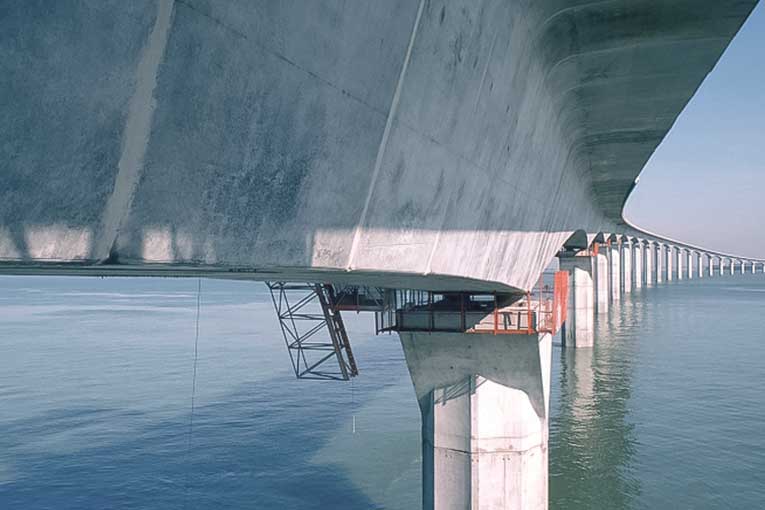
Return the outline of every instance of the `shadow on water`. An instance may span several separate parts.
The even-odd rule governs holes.
[[[629,419],[629,411],[635,343],[629,332],[639,324],[642,311],[640,300],[627,297],[612,307],[608,315],[596,322],[595,348],[560,349],[558,409],[553,411],[550,432],[550,508],[555,509],[597,509],[618,510],[635,508],[641,490],[638,477],[633,474],[631,464],[637,447],[635,430]]]
[[[86,408],[48,411],[32,419],[16,421],[0,435],[0,449],[7,452],[33,443],[62,442],[59,433],[100,422],[112,423],[126,420],[139,425],[125,431],[125,441],[104,442],[95,434],[92,447],[83,445],[67,452],[66,445],[56,444],[53,452],[41,447],[16,458],[14,482],[0,485],[0,507],[33,509],[54,508],[280,508],[303,509],[348,508],[380,508],[355,486],[338,465],[318,465],[310,461],[338,428],[343,427],[350,410],[342,400],[346,392],[285,377],[243,385],[237,390],[195,410],[191,451],[187,449],[189,416],[183,414],[159,421],[144,413],[102,408]],[[306,392],[313,392],[312,398],[306,398]]]

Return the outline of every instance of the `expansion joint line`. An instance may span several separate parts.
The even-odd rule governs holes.
[[[357,252],[362,230],[367,218],[369,208],[374,191],[377,182],[394,119],[396,116],[405,77],[407,71],[420,22],[424,6],[425,0],[420,1],[404,60],[395,90],[376,158],[370,183],[364,205],[359,220],[355,230],[346,268],[349,271],[355,268],[353,264]]]

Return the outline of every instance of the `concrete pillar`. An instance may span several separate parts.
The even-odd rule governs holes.
[[[610,261],[610,280],[611,302],[617,302],[620,300],[621,290],[621,248],[619,243],[613,242],[609,245],[608,250]]]
[[[755,263],[753,260],[751,263],[751,273],[754,274],[755,274],[756,270],[755,272]]]
[[[606,245],[599,246],[598,254],[594,258],[595,280],[595,291],[596,311],[599,315],[608,313],[610,298],[610,286],[609,269],[610,265]]]
[[[677,280],[683,280],[684,278],[684,249],[678,247],[677,252]]]
[[[482,510],[546,510],[548,506],[548,421],[551,351],[551,335],[493,335],[479,334],[400,332],[400,338],[422,415],[422,466],[423,508],[427,510],[465,509]]]
[[[645,265],[644,269],[645,279],[645,284],[648,288],[656,284],[656,280],[654,272],[655,264],[655,248],[653,243],[648,242],[643,249],[644,251],[644,259]]]
[[[700,252],[696,252],[697,268],[698,275],[699,279],[704,277],[703,262],[703,256]]]
[[[735,274],[735,264],[733,259],[729,259],[730,263],[730,274],[733,275]]]
[[[567,317],[563,342],[566,347],[592,347],[594,343],[594,319],[595,309],[593,273],[593,257],[587,256],[561,256],[559,260],[560,270],[569,272],[569,288]]]
[[[719,276],[723,276],[724,272],[724,261],[725,259],[721,257],[718,257],[719,264],[718,265],[718,270]]]
[[[687,276],[689,280],[693,278],[695,270],[694,261],[694,252],[690,250],[687,250]]]
[[[655,256],[656,268],[656,279],[657,285],[663,283],[664,279],[664,273],[663,275],[665,265],[664,260],[665,252],[665,248],[663,244],[659,243],[656,248]]]
[[[633,285],[635,289],[639,289],[643,287],[644,277],[643,270],[644,272],[644,261],[645,255],[644,246],[642,242],[639,240],[635,242],[633,254],[634,254],[633,264],[634,268],[634,280]]]
[[[629,294],[632,290],[632,271],[633,273],[632,264],[632,243],[628,240],[622,244],[623,249],[622,250],[622,291]]]
[[[674,247],[668,244],[667,250],[666,263],[667,261],[666,268],[666,276],[668,282],[673,280],[673,273],[674,251]]]
[[[714,260],[712,256],[710,254],[706,254],[706,257],[708,265],[708,273],[709,277],[715,276],[714,275]]]

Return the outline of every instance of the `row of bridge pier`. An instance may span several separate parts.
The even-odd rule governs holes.
[[[608,313],[609,308],[625,294],[647,287],[651,287],[675,280],[679,280],[739,274],[765,273],[765,262],[710,252],[695,248],[659,241],[629,236],[599,234],[587,249],[577,251],[564,249],[559,256],[560,269],[569,272],[569,290],[567,319],[562,336],[563,343],[570,347],[592,347],[594,343],[594,325],[595,315]]]

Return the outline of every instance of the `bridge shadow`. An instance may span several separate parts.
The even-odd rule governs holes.
[[[358,489],[341,466],[310,462],[340,427],[347,424],[351,410],[344,401],[346,394],[333,385],[306,383],[284,375],[264,382],[244,384],[235,391],[196,408],[190,450],[188,441],[189,415],[185,413],[158,420],[144,412],[112,408],[82,406],[72,409],[48,411],[29,419],[10,422],[0,428],[0,450],[7,452],[25,452],[10,457],[13,478],[0,485],[0,507],[34,509],[130,508],[161,509],[188,508],[247,508],[270,509],[382,508]],[[82,427],[102,429],[124,427],[124,440],[106,441],[97,435],[92,438],[92,447],[59,448],[61,436],[82,434]],[[54,442],[57,452],[31,446]]]

